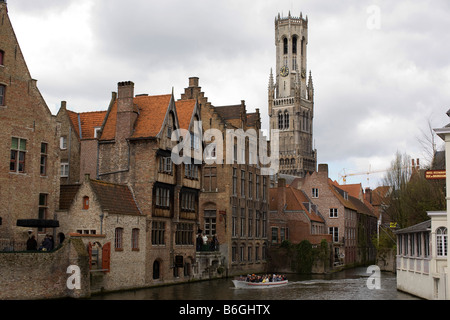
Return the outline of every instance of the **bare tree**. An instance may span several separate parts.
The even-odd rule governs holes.
[[[407,218],[405,200],[402,196],[410,179],[412,170],[411,165],[411,159],[409,155],[401,154],[398,150],[394,159],[391,163],[391,166],[383,178],[383,185],[388,186],[391,188],[390,196],[385,199],[385,213],[389,216],[391,220],[398,223],[402,227],[406,226]]]
[[[444,210],[446,205],[444,189],[445,182],[438,180],[433,181],[425,179],[423,170],[411,167],[411,158],[405,154],[401,154],[397,152],[395,158],[391,163],[391,168],[386,174],[383,181],[384,185],[391,187],[391,193],[385,200],[385,213],[390,217],[391,221],[396,222],[401,229],[429,219],[427,215],[427,211]]]

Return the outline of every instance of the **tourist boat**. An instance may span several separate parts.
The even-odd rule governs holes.
[[[249,289],[258,288],[262,288],[277,287],[281,286],[286,285],[288,284],[288,280],[283,280],[272,282],[251,282],[243,280],[232,280],[233,283],[236,288],[251,288]]]

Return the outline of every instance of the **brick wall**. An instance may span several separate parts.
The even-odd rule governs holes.
[[[93,190],[88,178],[80,187],[69,210],[67,211],[60,211],[58,215],[61,227],[57,229],[57,232],[62,232],[68,237],[76,237],[82,240],[84,246],[87,247],[89,243],[94,244],[99,251],[99,264],[93,267],[92,275],[93,279],[92,292],[118,290],[142,287],[146,285],[145,276],[146,232],[147,221],[145,215],[138,215],[112,214],[102,208],[96,194]],[[110,271],[106,273],[98,270],[101,269],[102,254],[101,250],[106,243],[111,243],[110,264]],[[119,249],[115,249],[115,232],[116,228],[123,228],[122,241],[123,247]],[[138,246],[133,250],[131,242],[133,229],[139,229]],[[89,197],[89,209],[83,209],[83,197]],[[103,213],[103,219],[100,217]]]
[[[51,113],[40,93],[35,80],[31,78],[8,16],[5,2],[0,2],[1,27],[0,38],[0,48],[4,53],[4,61],[0,68],[0,84],[5,86],[6,90],[4,103],[0,107],[0,216],[2,220],[0,227],[0,239],[26,240],[28,228],[16,227],[16,219],[23,219],[38,218],[39,194],[47,195],[45,207],[47,219],[52,219],[58,203],[59,189],[59,151],[58,147],[59,131],[55,118]],[[23,173],[10,171],[10,162],[12,143],[12,137],[23,139],[26,143],[25,168]],[[46,169],[44,174],[40,175],[41,143],[47,143],[46,162]]]
[[[76,239],[68,239],[63,243],[62,247],[57,250],[52,252],[18,253],[0,253],[0,268],[1,272],[0,281],[0,299],[49,299],[71,297],[82,298],[90,296],[89,267],[89,261],[86,249],[82,242]],[[77,265],[80,269],[80,281],[81,289],[70,289],[67,285],[67,281],[71,274],[67,272],[70,265]]]
[[[61,130],[60,134],[62,139],[65,139],[66,143],[65,147],[61,146],[61,143],[58,144],[58,148],[60,153],[60,163],[66,163],[69,165],[67,177],[63,176],[60,178],[61,184],[71,184],[75,183],[80,182],[80,141],[75,129],[74,129],[69,116],[68,112],[66,108],[66,102],[62,100],[60,109],[57,114],[56,117],[57,122],[60,124]]]

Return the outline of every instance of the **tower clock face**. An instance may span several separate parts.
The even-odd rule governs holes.
[[[280,70],[280,75],[284,77],[286,77],[289,73],[289,68],[287,66],[283,66]]]

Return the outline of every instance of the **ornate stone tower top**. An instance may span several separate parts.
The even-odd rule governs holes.
[[[308,33],[308,21],[307,17],[304,19],[301,12],[299,17],[292,17],[289,11],[288,17],[281,17],[278,13],[278,17],[275,20],[275,34],[276,56],[276,98],[281,98],[294,96],[297,89],[301,98],[306,98],[307,53]]]

